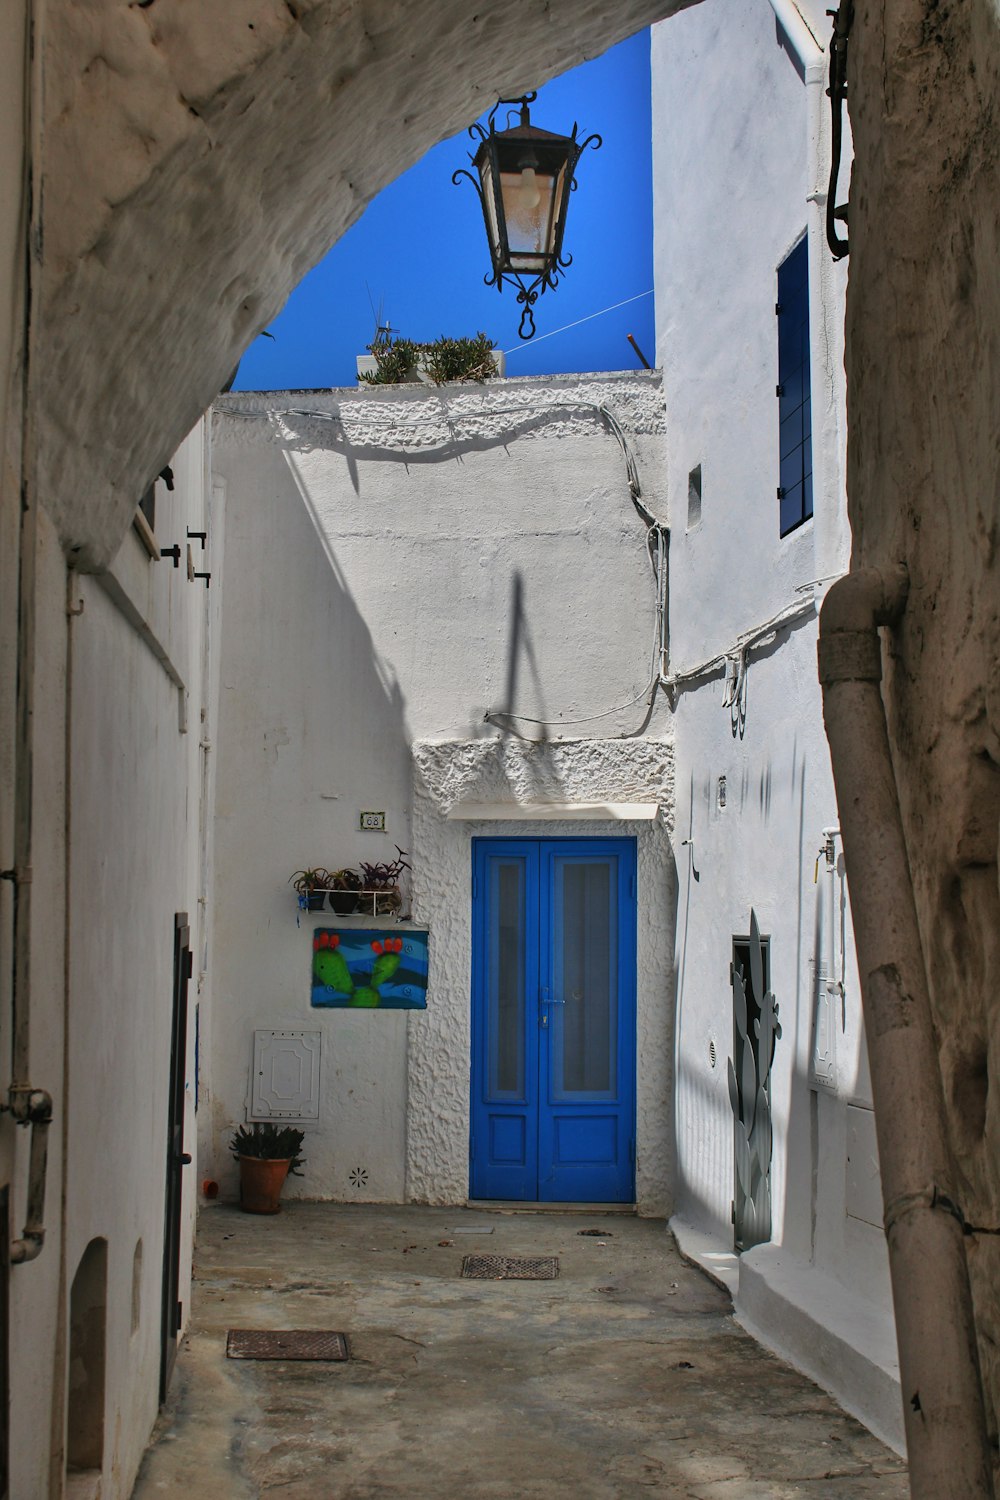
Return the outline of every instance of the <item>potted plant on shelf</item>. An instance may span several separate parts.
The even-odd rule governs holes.
[[[406,858],[406,852],[397,847],[397,857],[394,861],[372,864],[361,861],[362,883],[360,897],[361,910],[366,914],[370,911],[372,915],[388,915],[399,911],[402,904],[402,898],[398,882],[403,871],[412,869]]]
[[[309,911],[318,911],[323,909],[332,878],[331,873],[323,867],[312,869],[305,869],[295,872],[289,880],[297,894],[300,908]]]
[[[240,1163],[240,1205],[244,1211],[261,1214],[273,1214],[280,1211],[280,1194],[288,1173],[302,1175],[298,1170],[303,1161],[300,1151],[305,1133],[297,1128],[265,1122],[239,1126],[234,1132],[230,1144],[231,1153]]]
[[[354,869],[344,868],[334,872],[330,878],[329,904],[335,913],[342,916],[352,914],[357,910],[362,881],[360,876]]]

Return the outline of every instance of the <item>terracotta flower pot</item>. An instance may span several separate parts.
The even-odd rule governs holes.
[[[280,1194],[291,1165],[290,1159],[264,1159],[240,1155],[239,1159],[240,1167],[240,1205],[244,1211],[261,1214],[273,1214],[280,1211]]]

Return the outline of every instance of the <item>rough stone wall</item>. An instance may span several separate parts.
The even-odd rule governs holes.
[[[419,4],[389,0],[239,0],[222,7],[195,0],[53,0],[44,13],[43,210],[34,339],[34,396],[39,409],[38,481],[67,548],[81,568],[103,566],[113,556],[140,494],[221,387],[243,351],[301,279],[385,185],[435,144],[505,96],[539,84],[691,0],[500,0],[484,8],[459,0]]]
[[[850,508],[857,564],[907,563],[911,586],[905,616],[892,644],[893,665],[885,688],[897,772],[940,1044],[964,1212],[976,1226],[1000,1225],[1000,1009],[993,995],[1000,949],[997,850],[1000,791],[1000,585],[998,554],[1000,445],[1000,17],[995,0],[860,0],[851,47],[851,111],[856,153],[851,198],[848,350]],[[972,1235],[967,1242],[992,1431],[1000,1402],[1000,1238]]]

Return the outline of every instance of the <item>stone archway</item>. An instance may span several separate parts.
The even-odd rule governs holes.
[[[37,414],[37,483],[76,567],[99,568],[113,556],[141,491],[220,388],[247,344],[282,305],[288,294],[388,181],[502,95],[537,84],[693,0],[636,0],[610,7],[595,0],[501,0],[480,8],[469,3],[408,4],[395,0],[242,0],[225,8],[142,0],[123,6],[58,0],[45,17],[44,120],[41,143],[44,255],[33,322],[32,389]]]

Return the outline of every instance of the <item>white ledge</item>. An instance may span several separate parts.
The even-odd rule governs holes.
[[[455,804],[447,813],[447,820],[514,820],[518,821],[593,820],[650,821],[656,818],[660,804],[656,802],[630,803],[582,802],[484,803],[463,801]]]

